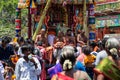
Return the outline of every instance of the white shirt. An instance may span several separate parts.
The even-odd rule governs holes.
[[[54,42],[55,35],[51,34],[49,34],[48,37],[48,43],[51,45],[49,46],[53,46]]]
[[[0,60],[0,71],[3,75],[4,73],[4,68],[2,63],[1,62]]]
[[[35,68],[34,64],[31,62],[30,61],[26,62],[24,58],[20,58],[17,63],[15,69],[16,80],[39,80],[37,78],[38,74],[39,76],[41,72],[41,67],[40,63],[37,58],[33,57],[33,58],[37,64],[37,68]]]
[[[19,54],[21,58],[22,57],[25,55],[22,53],[21,47],[19,47],[18,52],[18,56]]]
[[[0,63],[0,80],[4,80],[3,74],[4,72],[4,68],[1,62]]]
[[[0,73],[0,80],[4,80],[4,78],[1,72]]]
[[[95,60],[95,65],[98,65],[102,59],[106,58],[108,55],[106,51],[104,50],[100,51],[98,54],[97,52],[96,62]]]

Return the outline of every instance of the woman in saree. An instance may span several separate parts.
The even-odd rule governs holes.
[[[120,61],[119,48],[119,44],[120,44],[118,40],[115,38],[109,38],[106,43],[105,46],[108,56],[109,57],[104,58],[96,67],[94,70],[95,71],[96,79],[94,80],[120,80]]]
[[[87,73],[83,71],[77,70],[76,70],[73,68],[76,60],[74,53],[76,53],[73,51],[75,51],[73,47],[71,46],[64,46],[61,53],[60,59],[60,63],[62,67],[63,71],[58,73],[54,75],[53,75],[51,80],[91,80]]]

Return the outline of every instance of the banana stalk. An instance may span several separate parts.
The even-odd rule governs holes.
[[[52,1],[53,0],[48,0],[46,5],[41,16],[40,20],[38,24],[38,26],[32,38],[34,41],[36,38],[36,37],[40,30],[45,17],[48,10]]]
[[[84,0],[83,7],[83,15],[84,13],[83,17],[84,21],[83,22],[83,28],[85,32],[85,34],[88,38],[89,34],[89,33],[87,25],[87,17],[86,12],[87,10],[86,5],[87,7],[86,2],[87,4],[86,0]]]

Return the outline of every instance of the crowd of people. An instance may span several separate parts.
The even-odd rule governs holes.
[[[119,41],[115,38],[104,38],[103,40],[93,41],[88,41],[88,38],[84,35],[84,31],[78,31],[78,35],[74,35],[74,34],[71,29],[68,29],[65,35],[62,31],[58,31],[57,35],[52,34],[46,35],[46,31],[42,28],[40,32],[37,36],[35,41],[34,41],[30,39],[25,39],[22,37],[18,37],[16,41],[7,36],[2,37],[2,39],[0,45],[0,80],[120,80],[120,54],[119,50],[120,48]]]

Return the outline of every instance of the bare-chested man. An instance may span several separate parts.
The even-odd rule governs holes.
[[[47,39],[45,35],[45,29],[41,29],[39,36],[38,34],[35,41],[35,43],[40,42],[41,42],[42,45],[42,42],[45,42],[47,46]]]
[[[76,45],[76,40],[74,36],[73,37],[73,33],[71,29],[68,29],[66,35],[66,45],[70,45],[75,47]]]
[[[88,40],[86,36],[85,35],[84,31],[79,30],[77,36],[77,44],[80,44],[78,45],[83,46],[87,44],[87,40]]]

